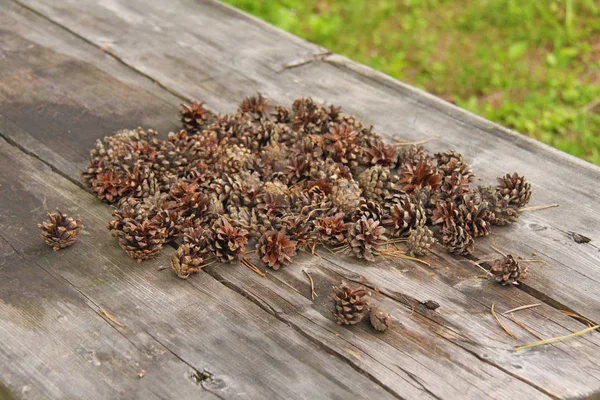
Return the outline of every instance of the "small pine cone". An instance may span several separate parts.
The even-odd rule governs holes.
[[[453,174],[461,174],[468,182],[472,182],[475,178],[475,175],[469,165],[465,163],[461,154],[453,150],[449,150],[443,153],[436,153],[435,156],[439,170],[445,177],[450,176]]]
[[[439,187],[441,183],[441,175],[429,159],[422,159],[417,164],[405,163],[400,172],[400,179],[399,184],[402,190],[409,194],[413,194],[420,190],[425,189],[432,191],[436,191]]]
[[[203,253],[192,245],[186,243],[180,246],[175,253],[173,253],[170,259],[170,265],[171,269],[179,278],[186,279],[192,274],[200,271],[202,263],[204,262]]]
[[[396,184],[399,178],[387,167],[377,165],[363,171],[358,175],[357,180],[362,190],[362,194],[366,199],[376,201],[382,203],[384,199],[391,196],[399,191],[397,184]]]
[[[211,228],[212,249],[217,260],[221,262],[230,262],[239,258],[244,254],[245,247],[248,241],[248,232],[244,229],[233,226],[227,219],[221,217],[214,222]]]
[[[442,231],[443,235],[443,242],[448,252],[453,254],[462,255],[473,254],[474,250],[474,239],[463,227],[453,224]]]
[[[387,216],[384,209],[378,202],[372,201],[367,201],[361,198],[359,205],[356,209],[354,213],[354,219],[357,220],[364,216],[368,219],[383,221]]]
[[[316,243],[315,236],[316,236],[313,230],[313,222],[305,215],[290,214],[282,219],[284,229],[292,241],[295,241],[297,249],[302,250],[314,247]]]
[[[410,234],[407,241],[407,245],[408,251],[410,256],[417,257],[425,255],[429,250],[432,244],[436,242],[432,232],[425,226],[420,226],[410,231]]]
[[[259,93],[257,96],[248,97],[243,100],[239,107],[239,111],[243,113],[247,113],[251,115],[252,119],[257,120],[265,119],[269,119],[275,117],[277,112],[275,107],[269,105],[268,100]]]
[[[508,174],[506,176],[497,178],[499,185],[495,188],[500,197],[508,200],[509,204],[520,208],[525,206],[529,202],[531,195],[531,186],[523,176],[519,176],[516,172],[512,175]]]
[[[324,140],[325,149],[327,153],[334,161],[347,165],[353,166],[358,165],[358,159],[362,152],[359,143],[360,143],[359,132],[350,125],[345,123],[340,123],[329,128],[329,132],[323,136]]]
[[[331,190],[331,198],[333,205],[346,214],[352,214],[359,205],[361,194],[360,186],[353,180],[342,178],[335,182]]]
[[[257,250],[262,262],[277,271],[282,265],[288,265],[291,261],[292,257],[296,256],[296,242],[292,240],[284,231],[267,231],[260,239],[257,244]]]
[[[127,219],[122,222],[122,229],[118,231],[119,241],[120,246],[128,253],[130,257],[134,259],[138,262],[155,257],[165,244],[167,237],[167,233],[165,228],[160,221],[153,219],[147,219],[140,221],[133,219]]]
[[[412,146],[402,146],[398,148],[397,155],[397,166],[403,165],[407,163],[415,165],[421,161],[425,159],[429,159],[430,157],[423,146],[410,145]]]
[[[41,236],[44,241],[56,251],[74,244],[78,237],[81,231],[84,227],[81,223],[81,219],[72,218],[62,213],[57,209],[57,213],[48,213],[46,218],[48,219],[37,225],[41,230]]]
[[[350,227],[348,234],[348,240],[350,247],[349,252],[351,252],[360,259],[365,259],[369,261],[374,261],[376,256],[380,255],[383,246],[387,239],[384,235],[385,231],[384,227],[380,226],[380,221],[362,217]]]
[[[469,181],[467,177],[458,172],[455,172],[450,175],[445,176],[442,183],[440,187],[439,200],[453,200],[460,196],[473,193],[469,186]]]
[[[493,263],[490,272],[494,277],[496,281],[503,285],[512,284],[518,284],[517,280],[521,277],[526,273],[526,267],[524,270],[520,265],[518,261],[514,259],[512,255],[506,255],[508,256],[495,260]]]
[[[338,286],[333,288],[332,300],[334,304],[333,315],[337,324],[340,325],[353,325],[359,323],[366,315],[369,310],[371,295],[366,289],[362,288],[355,290],[353,290],[347,283],[343,282]]]
[[[243,170],[247,170],[251,167],[255,156],[249,149],[235,145],[231,146],[223,147],[218,157],[218,160],[215,167],[218,171],[228,174],[234,174]]]
[[[494,214],[494,218],[491,221],[492,225],[505,226],[516,221],[520,215],[519,207],[510,204],[509,200],[505,198],[501,198],[493,186],[484,187],[480,186],[475,193],[476,196],[488,202],[490,211]]]
[[[363,161],[365,165],[378,165],[394,167],[397,159],[396,152],[396,147],[392,145],[387,145],[378,139],[371,139],[366,147],[363,147]]]
[[[388,329],[392,325],[393,321],[391,315],[378,307],[372,307],[369,314],[369,319],[371,324],[376,331],[382,332]]]
[[[390,229],[392,236],[397,237],[403,237],[409,234],[409,230],[422,226],[426,223],[426,216],[422,206],[419,202],[415,201],[408,196],[393,196],[386,204],[386,217],[383,221],[384,225]]]
[[[90,179],[90,182],[93,192],[99,199],[108,203],[112,203],[117,201],[124,196],[128,188],[125,183],[124,175],[110,170],[99,173]]]
[[[457,206],[458,218],[456,223],[461,225],[474,237],[480,237],[489,235],[491,231],[491,222],[494,218],[494,214],[489,211],[487,202],[478,200],[475,196],[465,195],[462,198],[462,203]]]
[[[274,181],[266,182],[265,181],[263,190],[265,194],[269,194],[277,196],[278,195],[289,195],[289,188],[283,183],[277,180]]]
[[[346,236],[348,228],[348,224],[344,223],[345,214],[341,212],[327,218],[326,216],[318,218],[315,224],[315,228],[321,239],[326,243],[332,245],[336,245],[342,243]]]
[[[193,102],[190,106],[186,105],[182,105],[181,116],[181,120],[184,125],[186,129],[192,132],[201,130],[208,125],[209,121],[210,113],[203,105],[205,103],[199,102]]]

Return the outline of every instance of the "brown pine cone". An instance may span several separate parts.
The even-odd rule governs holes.
[[[222,217],[214,221],[211,229],[211,233],[212,249],[217,260],[219,261],[228,263],[241,257],[244,253],[246,245],[248,241],[248,233],[245,229],[236,227],[229,222],[226,218]]]
[[[397,159],[395,146],[391,145],[384,144],[381,140],[375,139],[371,139],[366,147],[363,147],[363,161],[365,165],[376,165],[389,166],[393,167]]]
[[[239,111],[243,113],[249,113],[254,120],[269,119],[274,118],[276,114],[276,110],[275,107],[269,105],[268,99],[264,98],[260,93],[256,96],[248,97],[243,100],[239,107]]]
[[[362,190],[362,195],[368,200],[376,201],[382,203],[387,198],[399,192],[399,188],[397,184],[399,178],[387,167],[376,165],[363,171],[358,175],[357,180]]]
[[[333,314],[335,320],[338,325],[354,325],[361,321],[366,315],[369,310],[370,294],[366,289],[362,288],[355,290],[353,290],[347,283],[343,282],[338,286],[334,287],[332,297],[334,305]]]
[[[425,255],[430,250],[431,245],[435,243],[435,239],[432,232],[425,226],[420,226],[411,230],[407,242],[407,247],[409,255],[413,257],[417,257]]]
[[[494,218],[494,214],[489,211],[487,202],[483,201],[479,201],[475,196],[465,195],[462,198],[462,202],[457,206],[458,216],[456,223],[462,226],[474,237],[488,236],[491,231],[491,222]]]
[[[461,226],[453,224],[442,231],[443,235],[443,242],[448,252],[453,254],[462,255],[473,254],[474,250],[474,238]]]
[[[167,233],[165,228],[160,221],[153,219],[147,219],[140,221],[133,219],[126,219],[122,221],[122,228],[118,231],[119,243],[122,248],[128,253],[130,257],[134,259],[138,262],[155,257],[165,244],[167,237]]]
[[[205,260],[203,256],[205,253],[200,252],[197,248],[187,243],[180,246],[175,253],[173,253],[170,259],[170,265],[171,269],[179,278],[186,279],[192,274],[200,271],[202,267],[201,265]]]
[[[381,221],[387,216],[383,207],[378,202],[369,200],[368,201],[362,198],[361,198],[358,206],[354,213],[354,219],[357,220],[362,217],[366,217],[368,219],[372,219],[376,220]]]
[[[192,102],[190,106],[182,104],[181,116],[181,120],[185,128],[192,132],[201,130],[208,124],[210,113],[204,106],[202,102]]]
[[[326,153],[328,155],[335,161],[347,165],[356,166],[359,159],[362,153],[359,143],[360,143],[359,132],[355,130],[352,126],[344,123],[337,124],[329,128],[329,132],[323,136]]]
[[[336,245],[341,243],[345,240],[348,229],[348,224],[344,222],[345,215],[342,211],[332,216],[325,216],[318,218],[315,224],[315,228],[321,239],[327,244],[332,245]]]
[[[496,190],[501,198],[508,200],[509,204],[520,208],[525,206],[529,202],[531,195],[531,186],[527,181],[524,176],[519,176],[516,172],[512,175],[508,174],[503,177],[496,178],[499,183]]]
[[[436,191],[439,187],[441,183],[441,176],[435,166],[427,159],[423,159],[415,165],[409,163],[405,163],[400,172],[400,179],[399,184],[402,190],[409,194],[413,194],[418,191],[423,189],[427,189],[431,191]]]
[[[475,195],[480,197],[489,203],[489,209],[494,214],[494,218],[490,221],[493,225],[504,226],[514,222],[519,218],[520,214],[519,208],[515,205],[511,205],[509,200],[501,197],[495,190],[495,188],[491,186],[485,187],[479,186],[475,194]]]
[[[264,263],[275,270],[278,270],[282,265],[286,265],[290,263],[292,258],[296,255],[296,242],[290,239],[290,237],[283,231],[267,231],[261,238],[257,244],[257,250],[259,255]]]
[[[352,224],[348,232],[349,252],[353,253],[358,259],[365,259],[369,261],[375,261],[375,256],[379,256],[387,239],[384,235],[385,231],[384,227],[380,226],[380,221],[361,217],[356,223]]]
[[[369,319],[371,324],[376,331],[382,332],[388,329],[392,325],[393,321],[391,315],[382,309],[378,307],[372,307],[369,314]]]
[[[395,196],[388,200],[386,204],[386,217],[383,221],[383,223],[391,232],[392,236],[397,237],[403,237],[409,234],[409,230],[422,226],[426,224],[426,215],[420,203],[415,201],[408,196]]]
[[[331,198],[333,205],[346,214],[352,214],[358,206],[361,198],[361,191],[359,185],[354,180],[350,180],[343,178],[336,180],[331,191]]]
[[[57,209],[56,213],[47,213],[47,219],[38,225],[41,230],[41,236],[44,241],[56,251],[69,246],[75,243],[81,231],[84,227],[81,223],[80,219],[68,217],[68,216]]]
[[[522,268],[517,260],[511,255],[504,256],[506,257],[495,260],[492,265],[490,272],[494,277],[495,280],[502,285],[513,284],[518,285],[518,279],[523,276],[526,272],[527,268]]]

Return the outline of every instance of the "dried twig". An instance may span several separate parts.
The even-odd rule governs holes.
[[[388,256],[415,261],[424,264],[428,266],[432,266],[429,262],[413,257],[407,255],[403,253],[398,251],[389,250],[385,250],[380,253],[387,256]]]
[[[424,140],[419,141],[415,142],[400,141],[397,141],[396,146],[401,146],[418,145],[427,143],[435,139],[435,137],[431,137]]]
[[[240,260],[242,263],[244,265],[254,272],[262,277],[266,277],[266,274],[263,272],[256,266],[250,262],[248,258],[244,258]]]
[[[120,327],[126,327],[125,325],[115,319],[114,318],[114,317],[107,312],[101,307],[100,306],[99,310],[105,317]]]
[[[541,303],[533,303],[535,304],[531,304],[518,307],[511,309],[507,311],[503,312],[504,315],[518,311],[519,311],[531,308],[536,307],[541,305]]]
[[[302,269],[303,273],[307,276],[310,282],[311,288],[311,298],[314,302],[316,296],[317,298],[318,296],[318,295],[315,291],[314,281],[313,281],[312,277],[309,272],[305,269]]]
[[[490,245],[491,248],[498,253],[504,257],[508,257],[507,256],[506,254],[502,252],[493,245]]]
[[[577,337],[582,335],[593,331],[600,328],[600,325],[595,325],[586,329],[563,336],[546,339],[539,341],[516,347],[514,351],[518,351],[535,347],[542,345],[544,345],[562,341]]]
[[[485,277],[487,278],[487,277],[490,273],[491,272],[487,269],[481,266],[479,263],[471,261],[472,264],[476,266],[482,270],[486,273]]]
[[[495,303],[492,303],[491,308],[491,313],[498,323],[507,334],[515,338],[518,338],[513,333],[502,324],[496,313],[494,309],[495,305]]]
[[[555,207],[559,207],[559,204],[551,204],[549,205],[540,206],[536,206],[530,207],[522,208],[518,211],[535,211],[542,210]]]
[[[517,325],[531,334],[537,338],[541,340],[544,340],[544,338],[537,334],[518,320],[517,320],[515,316],[511,313],[509,317],[512,321],[516,323]]]

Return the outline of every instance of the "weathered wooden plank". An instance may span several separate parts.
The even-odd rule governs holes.
[[[528,215],[512,227],[497,230],[491,240],[504,249],[526,255],[534,251],[552,261],[545,268],[532,268],[527,286],[551,299],[554,304],[562,304],[596,321],[600,321],[600,292],[595,289],[600,281],[600,254],[596,244],[600,239],[596,227],[600,222],[600,212],[596,206],[600,191],[596,183],[600,175],[600,169],[468,113],[438,99],[339,56],[311,57],[324,52],[322,48],[312,45],[213,1],[195,2],[184,0],[175,1],[166,16],[160,1],[147,1],[143,4],[115,1],[99,3],[73,0],[57,3],[44,0],[18,0],[110,52],[127,64],[153,78],[173,91],[190,98],[201,98],[219,110],[230,110],[240,98],[258,91],[284,104],[299,96],[309,96],[340,105],[370,123],[389,137],[419,140],[426,136],[437,138],[428,146],[432,151],[454,147],[463,153],[479,174],[482,184],[493,183],[496,176],[515,170],[525,174],[533,184],[535,204],[560,203],[560,208]],[[594,239],[592,244],[576,245],[568,236],[569,231],[579,232]],[[488,253],[487,246],[481,246],[478,255],[483,257]]]
[[[456,325],[460,335],[491,335],[493,339],[488,342],[474,341],[472,354],[459,350],[466,346],[459,340],[450,341],[447,337],[429,332],[423,342],[433,349],[440,347],[453,356],[448,363],[441,362],[437,353],[428,353],[417,362],[409,360],[403,353],[410,349],[414,354],[422,351],[418,344],[410,340],[395,342],[385,349],[409,364],[406,370],[390,371],[390,365],[383,365],[381,360],[389,360],[390,356],[378,348],[380,342],[372,343],[368,341],[369,331],[356,336],[349,334],[348,342],[354,347],[343,346],[345,342],[329,338],[326,333],[333,329],[324,303],[318,304],[314,310],[303,305],[306,301],[295,295],[289,287],[297,287],[301,276],[299,268],[292,269],[298,277],[293,276],[286,282],[287,272],[275,276],[286,284],[263,280],[242,269],[236,268],[221,270],[215,269],[210,273],[234,283],[231,287],[246,294],[256,291],[255,301],[281,318],[290,323],[326,347],[349,359],[355,365],[366,370],[392,390],[404,393],[416,383],[408,383],[412,375],[426,391],[444,397],[458,394],[466,389],[466,383],[471,379],[477,382],[479,371],[485,371],[486,383],[473,385],[473,397],[479,397],[484,393],[497,396],[505,396],[517,392],[522,393],[532,390],[501,369],[515,362],[510,353],[510,347],[499,328],[489,321],[487,308],[475,301],[471,307],[467,307],[473,299],[486,294],[487,287],[472,291],[469,297],[463,293],[482,280],[474,279],[475,269],[462,271],[471,279],[457,280],[455,270],[445,276],[442,270],[443,283],[448,286],[457,285],[458,294],[452,294],[453,290],[440,284],[422,287],[423,277],[427,277],[427,271],[417,266],[417,277],[407,277],[406,283],[396,275],[392,282],[399,287],[386,288],[395,300],[401,302],[398,292],[405,292],[423,301],[421,293],[435,294],[441,304],[456,304],[450,315],[459,314],[461,302],[464,309],[465,317],[440,321],[444,325]],[[525,361],[527,383],[535,385],[550,379],[551,383],[539,386],[542,391],[529,393],[533,396],[543,396],[543,392],[572,395],[589,393],[598,384],[592,379],[578,378],[578,369],[584,367],[595,368],[593,361],[575,362],[580,355],[574,354],[571,359],[567,356],[562,356],[573,369],[565,381],[556,380],[557,374],[550,363],[549,371],[544,370],[549,359],[542,357],[539,367],[534,361]],[[540,333],[552,335],[555,331],[562,334],[576,324],[549,309],[537,319],[524,319],[528,323],[535,322],[540,328]],[[412,334],[411,338],[418,338],[413,332],[422,332],[421,324],[429,329],[433,326],[425,323],[427,312],[423,317],[417,309],[417,324],[409,320],[411,329],[406,330],[405,334]],[[466,365],[472,367],[462,369],[458,376],[456,385],[447,375],[457,365]],[[331,274],[335,271],[329,263],[322,267],[328,287],[333,281]],[[57,114],[56,119],[59,126],[68,127],[68,118]],[[391,277],[374,275],[371,280],[377,286],[383,285],[382,280]],[[361,272],[360,266],[347,266],[342,274]],[[57,72],[52,79],[54,87],[63,85],[60,78],[61,74]],[[66,84],[86,88],[85,80],[80,79]],[[509,372],[519,376],[523,366],[517,363]],[[504,346],[501,351],[487,355],[489,346]],[[597,350],[594,343],[584,342],[584,349]],[[45,87],[35,87],[39,97],[43,99]],[[559,319],[556,323],[545,325],[544,318]],[[517,300],[533,301],[530,297],[521,293]],[[304,315],[295,313],[296,307],[312,317],[308,320]],[[401,306],[394,304],[392,308],[396,311],[402,310]],[[351,351],[364,353],[362,357],[353,355]],[[436,379],[436,375],[446,376],[444,380]],[[504,298],[496,292],[491,292],[497,298]],[[510,304],[508,295],[502,304]],[[478,322],[483,316],[487,316],[483,323]],[[81,103],[91,102],[82,97]],[[80,148],[82,155],[88,148]],[[229,99],[229,109],[234,103]],[[576,386],[583,386],[578,392]],[[101,106],[97,112],[103,113]],[[498,290],[494,286],[488,290]],[[321,316],[315,319],[316,312]]]
[[[101,398],[129,397],[128,392],[139,398],[160,397],[195,398],[212,393],[228,398],[246,397],[325,398],[373,393],[384,398],[392,397],[385,390],[338,358],[331,356],[297,332],[205,273],[193,286],[158,268],[168,263],[168,250],[155,260],[139,265],[120,250],[105,228],[110,216],[110,208],[100,203],[92,196],[52,171],[48,167],[0,140],[0,184],[3,212],[0,216],[0,233],[2,237],[2,286],[0,292],[0,339],[3,345],[0,355],[0,380],[30,398],[45,393],[50,397]],[[56,206],[69,213],[81,216],[86,226],[85,234],[74,247],[55,253],[38,238],[37,223],[44,211]],[[196,384],[190,377],[204,370],[210,371],[216,377]],[[100,306],[126,326],[120,327],[101,318]],[[140,380],[136,374],[144,368],[148,375]]]

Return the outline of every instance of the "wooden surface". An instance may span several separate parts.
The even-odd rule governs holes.
[[[591,334],[566,342],[516,353],[513,346],[537,339],[501,315],[503,323],[518,335],[516,340],[505,335],[488,311],[493,302],[498,312],[533,302],[543,306],[517,313],[520,320],[542,337],[561,336],[587,327],[558,311],[567,309],[600,323],[600,206],[600,169],[493,124],[339,56],[280,31],[215,1],[172,0],[168,5],[158,0],[65,0],[0,0],[0,237],[0,382],[19,398],[347,398],[354,395],[381,398],[575,398],[600,393],[600,334]],[[259,92],[284,105],[303,95],[343,106],[388,137],[412,140],[436,137],[427,147],[433,151],[455,147],[471,163],[482,183],[493,183],[494,177],[515,170],[526,175],[534,186],[533,204],[560,203],[560,208],[524,214],[514,226],[494,230],[494,235],[478,242],[478,259],[490,258],[492,243],[504,251],[529,257],[534,252],[548,264],[533,264],[525,286],[505,288],[479,278],[480,272],[469,260],[449,256],[440,249],[427,258],[433,267],[387,259],[368,265],[321,251],[321,258],[303,254],[294,265],[262,278],[240,265],[212,267],[184,282],[158,267],[166,265],[172,249],[165,249],[158,259],[138,265],[127,257],[105,229],[111,210],[83,189],[79,177],[95,140],[124,127],[153,127],[165,133],[178,127],[178,103],[199,98],[219,113],[233,110],[241,98]],[[382,335],[363,325],[343,329],[330,320],[328,292],[342,277],[379,289],[373,296],[394,315],[396,326]],[[39,240],[36,223],[56,206],[82,217],[87,229],[78,244],[55,254]],[[303,268],[313,273],[319,297],[313,302]],[[571,230],[592,238],[590,244],[577,244],[568,236]],[[420,303],[434,299],[442,306],[433,312]],[[104,317],[101,307],[126,326],[121,327]]]

